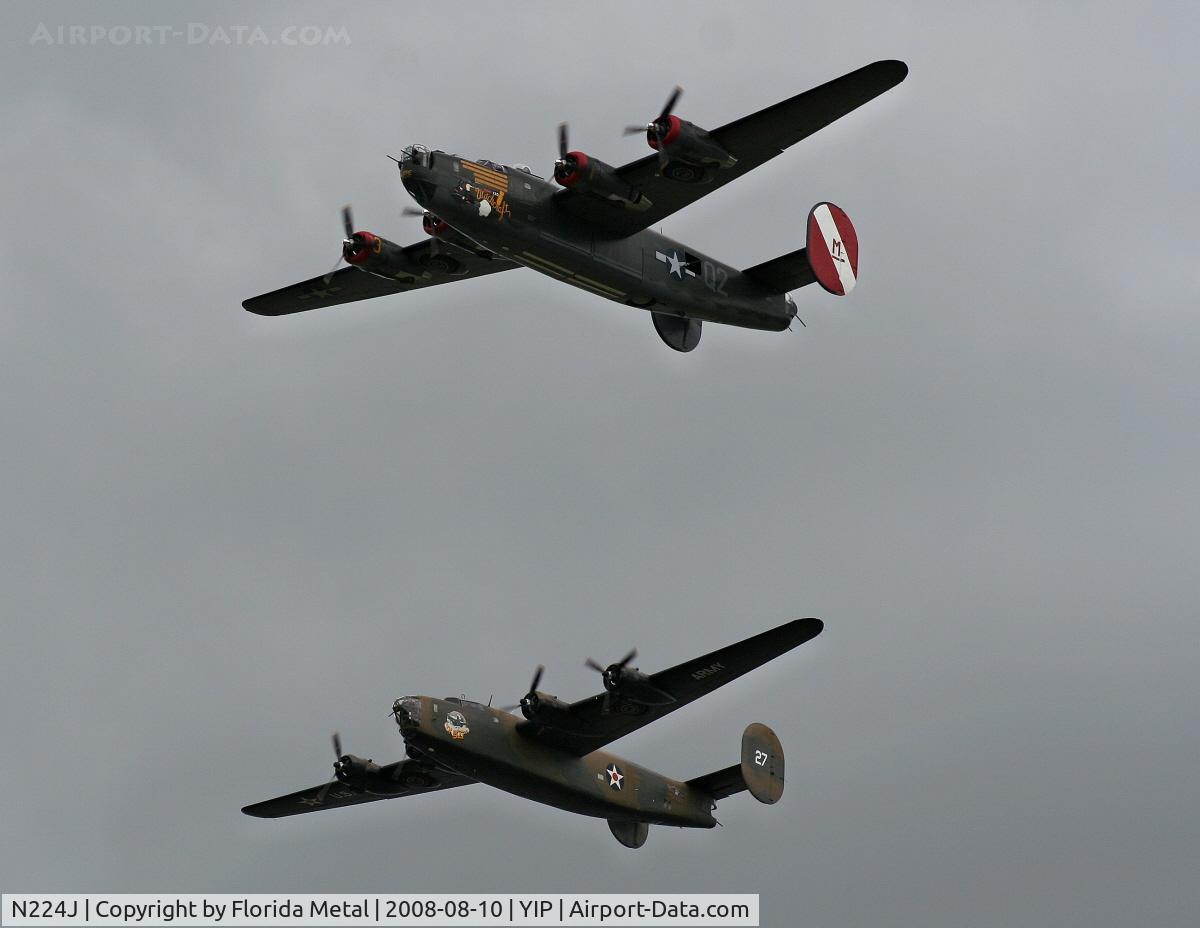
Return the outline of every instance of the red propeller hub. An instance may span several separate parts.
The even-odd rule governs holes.
[[[585,176],[589,160],[585,153],[578,151],[570,151],[566,156],[560,170],[555,171],[555,180],[562,185],[569,187],[577,183]]]
[[[358,265],[366,261],[370,254],[379,252],[381,248],[381,243],[377,236],[369,232],[361,231],[354,233],[351,237],[343,246],[343,256],[349,264]]]
[[[653,124],[654,128],[647,128],[647,142],[652,149],[659,150],[670,146],[679,136],[681,129],[681,121],[677,116],[669,115],[664,120],[660,120]]]

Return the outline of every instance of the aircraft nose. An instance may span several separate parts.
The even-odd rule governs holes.
[[[420,701],[413,697],[404,697],[396,699],[393,703],[392,712],[401,733],[419,725]]]

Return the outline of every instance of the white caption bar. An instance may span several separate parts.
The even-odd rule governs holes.
[[[759,926],[759,896],[755,894],[427,894],[336,895],[332,894],[3,894],[0,924],[7,926],[172,926],[401,926],[495,925],[500,926]]]

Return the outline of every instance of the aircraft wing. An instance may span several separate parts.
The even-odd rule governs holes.
[[[709,181],[686,184],[660,175],[657,153],[618,168],[618,175],[652,202],[646,210],[632,210],[612,201],[572,190],[559,191],[555,197],[565,210],[615,236],[623,237],[656,224],[666,217],[770,160],[792,145],[833,122],[903,81],[909,70],[902,61],[881,60],[709,132],[711,136],[738,161],[732,166],[709,171]]]
[[[345,267],[328,276],[317,277],[245,300],[242,305],[245,309],[261,315],[279,316],[402,292],[486,275],[521,266],[501,257],[489,258],[441,243],[438,248],[451,252],[459,267],[454,273],[447,273],[431,268],[423,273],[392,280],[352,267]],[[404,254],[418,267],[432,252],[435,240],[430,238],[404,248]]]
[[[432,769],[407,759],[382,767],[379,774],[394,782],[397,792],[384,795],[366,792],[337,781],[323,784],[282,796],[246,806],[241,811],[247,815],[263,818],[276,818],[375,801],[435,791],[469,784],[477,781],[442,769]]]
[[[518,730],[530,737],[582,756],[600,748],[672,712],[817,636],[823,628],[821,620],[814,618],[796,620],[649,676],[652,686],[674,698],[674,702],[664,705],[645,705],[602,693],[570,705],[566,722],[550,726],[527,720],[518,725]]]

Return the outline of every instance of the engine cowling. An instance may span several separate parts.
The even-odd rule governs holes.
[[[447,221],[432,213],[426,212],[422,220],[423,230],[432,237],[482,258],[490,260],[496,257],[494,253],[478,244],[451,226]],[[449,255],[434,255],[429,256],[423,263],[430,269],[443,273],[455,273],[462,270],[461,263]]]
[[[439,236],[450,230],[449,224],[443,219],[430,212],[426,211],[422,218],[422,226],[426,234],[433,236]]]
[[[365,271],[390,279],[407,276],[418,276],[424,271],[407,257],[403,247],[367,231],[360,231],[354,233],[343,242],[343,256],[346,262]]]
[[[611,166],[580,151],[570,151],[555,164],[554,180],[565,187],[640,208],[647,208],[650,204],[640,192],[622,180]]]
[[[383,775],[381,768],[371,760],[347,754],[340,757],[335,764],[335,773],[338,781],[354,789],[377,795],[389,795],[405,791],[404,784],[395,782]]]
[[[662,152],[671,158],[702,166],[730,167],[738,160],[716,142],[707,131],[696,125],[675,115],[668,115],[648,125],[646,131],[646,139],[650,148]]]
[[[649,677],[635,668],[614,664],[604,670],[603,683],[606,690],[610,695],[620,700],[631,702],[646,706],[664,706],[676,702],[675,697],[652,684]]]
[[[552,725],[556,722],[566,720],[570,715],[570,705],[554,695],[534,690],[527,694],[521,700],[520,706],[522,713],[527,720],[541,724]]]

